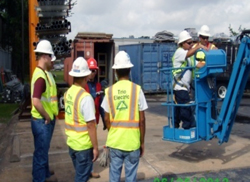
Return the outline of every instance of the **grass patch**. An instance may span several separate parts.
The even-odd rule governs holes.
[[[0,123],[8,123],[8,122],[11,118],[13,113],[19,106],[19,104],[2,103],[1,103],[0,104]]]
[[[64,71],[63,70],[61,71],[50,71],[55,75],[55,79],[56,83],[65,83],[64,78]]]

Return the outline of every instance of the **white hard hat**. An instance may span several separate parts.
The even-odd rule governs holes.
[[[209,37],[211,36],[209,32],[210,29],[209,28],[207,25],[203,25],[198,33],[200,35],[206,36]]]
[[[51,62],[52,61],[53,63],[56,59],[56,57],[53,53],[52,58]]]
[[[90,71],[86,60],[82,57],[79,57],[73,62],[72,69],[69,73],[69,75],[70,75],[74,77],[83,77],[91,74],[91,71]]]
[[[35,48],[34,52],[39,53],[51,54],[52,55],[54,54],[51,43],[47,40],[41,40],[37,45],[36,50]]]
[[[179,44],[189,39],[193,39],[192,38],[189,33],[190,32],[188,32],[185,30],[183,31],[179,34],[178,43]]]
[[[130,59],[129,55],[124,51],[120,51],[116,54],[114,64],[112,67],[112,69],[119,69],[130,68],[134,66],[131,62]]]

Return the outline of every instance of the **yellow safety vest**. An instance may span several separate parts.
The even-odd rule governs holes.
[[[48,114],[51,120],[55,118],[54,117],[51,102],[50,85],[48,81],[48,79],[45,72],[40,68],[36,67],[33,73],[31,84],[31,96],[33,96],[34,89],[34,85],[38,78],[43,78],[45,81],[46,85],[46,89],[44,93],[42,93],[41,102],[43,106],[43,107]],[[32,104],[31,115],[35,118],[42,119],[43,117],[36,109],[33,104],[33,101]]]
[[[127,80],[122,80],[117,82],[112,86],[104,90],[109,104],[110,110],[110,118],[111,126],[108,135],[106,145],[109,147],[126,151],[130,151],[137,150],[140,146],[140,141],[139,118],[139,107],[138,102],[140,89],[141,89],[139,85],[134,84],[134,83]]]
[[[191,56],[190,58],[191,62],[191,66],[188,61],[189,60],[184,60],[181,66],[179,67],[183,69],[176,69],[172,70],[172,72],[175,78],[180,80],[181,78],[184,74],[186,70],[185,67],[194,67],[195,65],[195,61],[194,56]],[[174,66],[174,63],[175,59],[174,61],[175,53],[176,53],[178,49],[182,49],[184,48],[179,47],[174,54],[172,58],[172,63]],[[194,77],[194,69],[192,69],[192,77]]]
[[[58,104],[57,89],[56,83],[53,76],[51,72],[49,72],[45,71],[48,77],[48,80],[50,84],[51,104],[53,112],[54,115],[57,116],[59,111]]]
[[[87,128],[87,125],[80,111],[80,103],[82,99],[90,94],[85,91],[82,87],[74,85],[72,85],[65,94],[64,96],[65,108],[65,132],[67,136],[67,145],[71,148],[77,151],[89,149],[93,147],[91,142]]]

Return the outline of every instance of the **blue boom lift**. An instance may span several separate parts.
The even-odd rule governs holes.
[[[165,103],[161,104],[167,107],[168,124],[163,127],[163,140],[184,143],[194,143],[203,140],[207,141],[218,137],[218,143],[221,144],[228,141],[243,94],[246,85],[250,70],[250,37],[247,35],[250,34],[250,30],[244,30],[239,37],[241,42],[231,76],[229,82],[228,88],[219,113],[217,113],[217,105],[216,82],[216,76],[224,71],[227,63],[226,58],[226,54],[222,49],[216,50],[203,51],[205,54],[205,66],[195,71],[194,82],[194,101],[186,104],[176,104],[173,99],[173,90],[172,83],[173,77],[172,72],[174,68],[164,68],[160,70],[167,76],[168,84],[167,99]],[[174,107],[190,107],[195,108],[194,113],[196,121],[196,127],[187,130],[175,128],[174,111]],[[188,69],[196,69],[193,67],[189,67]],[[216,112],[211,112],[215,110]]]

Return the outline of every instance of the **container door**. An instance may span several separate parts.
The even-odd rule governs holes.
[[[131,80],[135,83],[139,84],[142,88],[145,93],[165,92],[167,87],[166,82],[167,84],[167,79],[165,75],[159,70],[165,67],[172,66],[172,61],[171,59],[176,49],[176,44],[174,43],[143,43],[145,44],[125,45],[119,46],[119,50],[123,50],[127,52],[130,56],[132,62],[134,66],[131,70]]]
[[[177,47],[176,43],[163,43],[165,44],[160,44],[159,49],[159,69],[165,68],[172,67],[172,59],[173,55],[177,48]],[[159,72],[159,79],[160,89],[163,91],[169,91],[172,84],[171,76],[169,75],[164,74],[163,72]]]
[[[141,85],[144,92],[152,93],[160,90],[160,85],[159,78],[160,80],[160,75],[158,71],[159,66],[159,44],[142,44],[142,85]]]
[[[131,70],[130,75],[130,80],[135,83],[142,86],[142,74],[141,57],[141,45],[139,44],[135,44],[133,45],[123,45],[119,46],[119,51],[124,51],[128,53],[131,61],[134,66]]]

